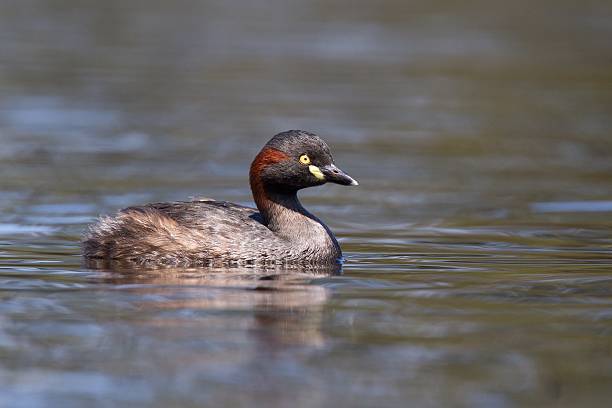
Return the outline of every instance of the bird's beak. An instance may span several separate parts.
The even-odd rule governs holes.
[[[322,167],[320,169],[324,176],[326,181],[342,185],[347,185],[356,186],[360,184],[357,181],[344,172],[333,164]]]

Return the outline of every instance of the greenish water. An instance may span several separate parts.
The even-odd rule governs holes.
[[[549,406],[608,406],[612,395],[612,29],[612,6],[606,1],[474,2],[203,2],[92,2],[27,0],[0,4],[0,407],[60,406],[451,406],[476,407]],[[254,154],[272,134],[294,127],[317,132],[331,144],[337,164],[360,181],[360,187],[325,186],[303,192],[304,205],[328,223],[343,245],[346,261],[341,275],[238,270],[95,271],[82,266],[78,237],[95,217],[132,204],[203,196],[250,204],[247,170]]]

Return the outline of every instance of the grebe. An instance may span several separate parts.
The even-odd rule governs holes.
[[[339,263],[342,255],[339,244],[330,229],[320,220],[305,209],[298,200],[297,193],[300,189],[321,185],[329,182],[345,185],[358,185],[357,181],[336,167],[327,144],[315,134],[300,130],[290,130],[276,135],[266,144],[255,158],[250,167],[250,186],[258,210],[225,201],[203,200],[180,202],[155,203],[125,208],[113,216],[103,216],[90,227],[83,240],[83,254],[87,259],[123,262],[146,266],[215,266],[244,265],[321,265]]]

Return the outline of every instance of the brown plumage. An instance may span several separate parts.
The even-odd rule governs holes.
[[[280,265],[312,265],[337,263],[341,257],[341,250],[332,232],[317,218],[304,209],[296,196],[299,189],[323,184],[328,181],[346,185],[357,185],[356,181],[335,167],[328,146],[317,136],[307,132],[295,130],[278,134],[267,143],[252,163],[250,171],[250,184],[258,210],[227,202],[207,200],[150,204],[126,208],[113,217],[103,216],[89,230],[83,240],[83,254],[88,259],[113,261],[150,266]]]

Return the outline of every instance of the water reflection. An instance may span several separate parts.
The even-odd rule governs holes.
[[[204,312],[219,311],[224,313],[242,311],[252,312],[252,319],[241,329],[249,331],[260,345],[259,350],[278,351],[283,344],[292,345],[298,344],[319,347],[325,344],[320,325],[323,307],[329,296],[328,290],[321,286],[309,284],[314,279],[319,279],[340,273],[340,267],[283,271],[279,269],[242,268],[223,269],[201,268],[188,269],[170,268],[159,270],[117,272],[116,268],[102,280],[117,286],[117,288],[144,300],[133,304],[137,308],[150,312],[184,316],[186,311],[189,315],[196,315]],[[181,318],[179,323],[173,318],[155,319],[154,326],[172,327],[185,323]]]

